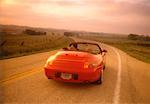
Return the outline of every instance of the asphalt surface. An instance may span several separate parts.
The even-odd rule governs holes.
[[[56,52],[56,51],[37,54],[9,59],[0,61],[0,104],[6,103],[21,104],[51,104],[150,104],[150,64],[144,63],[133,58],[129,56],[123,52],[115,48],[99,43],[102,49],[107,49],[108,52],[106,58],[106,68],[104,72],[104,81],[102,85],[90,84],[82,84],[66,83],[49,80],[45,77],[43,67],[48,57]],[[88,41],[86,40],[76,39],[76,41]]]

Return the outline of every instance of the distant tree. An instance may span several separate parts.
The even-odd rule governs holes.
[[[71,36],[73,35],[69,32],[64,32],[64,36]]]
[[[145,40],[147,41],[150,41],[150,36],[146,35],[148,36],[145,36]]]
[[[137,40],[139,36],[140,35],[134,34],[130,34],[129,33],[128,38],[132,40]]]
[[[132,40],[137,40],[150,41],[150,36],[146,35],[148,36],[143,35],[131,34],[130,35],[129,33],[128,38]]]
[[[46,32],[36,31],[30,29],[26,29],[23,33],[30,35],[46,35]]]
[[[45,32],[42,34],[46,35],[48,33]]]
[[[80,35],[76,32],[64,32],[64,36],[77,36]]]

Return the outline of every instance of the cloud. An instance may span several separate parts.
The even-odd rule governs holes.
[[[132,31],[142,33],[147,33],[150,29],[150,24],[149,26],[150,20],[149,21],[150,15],[150,1],[148,0],[2,0],[1,6],[0,21],[2,23],[6,23],[1,20],[7,19],[7,22],[20,24],[25,25],[35,25],[51,27],[59,28],[78,29],[82,29],[92,31],[97,31],[122,32],[127,33]]]
[[[146,5],[147,4],[135,3],[122,2],[118,3],[117,5],[115,5],[119,13],[131,14],[144,15],[149,16],[150,14],[150,6]]]

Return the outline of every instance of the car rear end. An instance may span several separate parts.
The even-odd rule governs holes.
[[[96,81],[99,77],[100,74],[98,73],[100,73],[99,70],[93,71],[85,71],[87,70],[83,71],[74,71],[74,72],[63,69],[65,70],[62,69],[59,69],[59,70],[51,68],[52,69],[48,68],[50,69],[45,68],[45,73],[49,80],[50,79],[57,80],[67,82],[92,82]]]
[[[100,73],[101,67],[91,67],[91,68],[87,66],[87,62],[86,64],[85,60],[70,60],[66,59],[68,60],[60,59],[62,60],[56,60],[52,63],[50,63],[52,64],[45,67],[45,72],[46,76],[50,79],[62,81],[67,82],[93,82],[95,81],[100,77]]]

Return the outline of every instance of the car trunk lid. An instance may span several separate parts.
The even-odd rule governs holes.
[[[82,69],[84,66],[85,61],[86,61],[89,56],[88,57],[88,53],[82,52],[67,52],[65,53],[60,53],[57,57],[53,63],[53,65],[58,67],[70,69],[76,68],[77,69]]]

